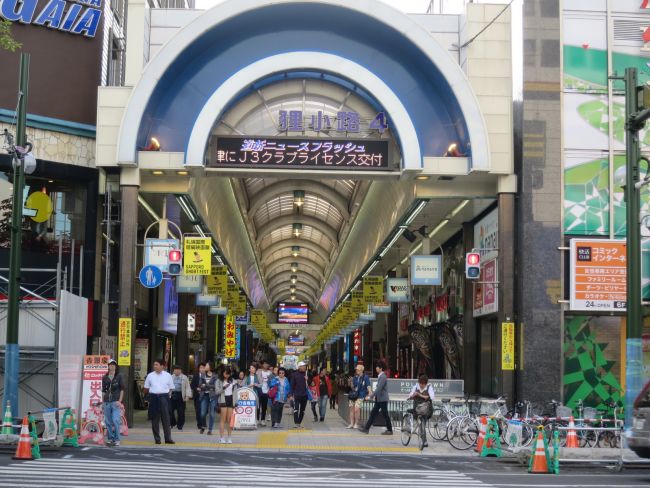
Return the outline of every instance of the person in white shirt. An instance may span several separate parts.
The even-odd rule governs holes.
[[[433,411],[433,402],[435,395],[432,385],[428,383],[428,377],[424,374],[419,376],[418,383],[414,385],[408,398],[413,400],[413,413],[422,417],[427,420],[431,415]],[[429,447],[425,437],[424,443],[424,447]]]
[[[171,374],[164,370],[165,362],[162,360],[156,360],[153,364],[154,371],[148,374],[145,380],[144,387],[144,393],[149,395],[149,400],[151,404],[152,430],[156,445],[161,443],[159,428],[159,424],[162,419],[163,431],[166,444],[175,444],[171,437],[171,406],[170,401],[171,393],[174,389],[174,382]]]
[[[261,386],[259,390],[259,398],[258,421],[260,426],[266,426],[266,416],[269,400],[268,393],[270,389],[269,384],[270,379],[273,377],[273,373],[269,368],[269,362],[265,360],[262,363],[262,369],[257,371],[258,382]]]

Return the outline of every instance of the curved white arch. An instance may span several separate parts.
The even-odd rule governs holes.
[[[467,78],[459,66],[442,46],[435,41],[427,30],[417,22],[403,13],[384,3],[371,0],[358,0],[354,2],[347,0],[225,0],[201,15],[180,30],[173,38],[173,42],[167,42],[146,67],[140,80],[131,93],[121,124],[118,139],[117,162],[126,166],[136,164],[136,145],[138,129],[146,107],[158,82],[177,57],[189,46],[211,28],[245,12],[273,5],[295,3],[312,3],[333,5],[343,9],[353,10],[376,20],[398,31],[421,50],[438,68],[445,76],[461,109],[467,126],[472,147],[472,168],[489,170],[490,162],[487,128],[477,100]],[[404,150],[408,146],[417,146],[417,139],[409,139],[416,134],[406,134],[406,128],[400,125],[395,113],[391,113],[392,119],[399,128]],[[384,101],[374,92],[380,102],[390,112]],[[417,164],[422,165],[421,158],[417,158]],[[412,160],[405,159],[406,165]],[[189,158],[185,161],[197,161]],[[362,79],[354,79],[357,83]]]
[[[191,132],[186,154],[185,164],[189,166],[202,166],[207,143],[215,123],[226,107],[238,94],[242,89],[269,75],[299,69],[307,69],[322,70],[333,73],[338,73],[354,81],[374,96],[388,113],[393,125],[398,133],[402,151],[403,169],[420,169],[422,165],[422,157],[415,127],[407,111],[395,93],[377,76],[359,64],[339,56],[326,53],[307,51],[279,54],[262,59],[240,70],[218,87],[205,104],[196,120]]]

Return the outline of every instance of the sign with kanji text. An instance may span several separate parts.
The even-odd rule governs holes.
[[[626,275],[627,277],[626,242],[622,239],[613,240],[599,239],[570,239],[571,267],[570,309],[584,311],[625,311],[627,296]]]
[[[238,344],[237,341],[237,327],[235,321],[235,316],[231,313],[227,313],[224,328],[224,356],[229,359],[234,359],[237,355]]]
[[[265,327],[267,324],[267,320],[265,312],[262,310],[256,309],[251,310],[250,319],[251,325],[256,329]]]
[[[212,295],[217,295],[223,297],[227,294],[228,276],[226,266],[212,266],[210,275],[206,277],[207,294]]]
[[[212,241],[210,237],[184,237],[183,275],[202,275],[209,276],[212,270],[211,261],[211,247]]]
[[[361,355],[362,349],[362,336],[361,329],[355,329],[353,335],[353,355],[358,357]]]
[[[117,361],[119,366],[131,366],[131,342],[132,322],[132,318],[119,318],[118,337],[118,356]]]
[[[377,303],[382,301],[384,297],[384,290],[383,292],[384,281],[383,277],[379,276],[367,276],[363,278],[363,293],[364,299],[366,303]]]
[[[351,292],[352,302],[351,308],[354,313],[358,314],[367,312],[367,306],[364,300],[364,294],[363,290],[355,290]]]
[[[111,356],[105,355],[84,355],[83,371],[82,402],[79,412],[84,412],[103,401],[102,394],[102,378],[108,371],[108,362]]]
[[[502,325],[502,370],[515,370],[515,324],[510,322],[504,322]]]

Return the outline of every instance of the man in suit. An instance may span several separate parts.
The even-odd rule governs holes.
[[[366,397],[366,400],[370,400],[374,396],[375,403],[365,427],[361,429],[361,432],[368,434],[370,429],[373,424],[375,419],[381,410],[385,420],[386,429],[381,435],[393,435],[392,425],[388,411],[388,406],[389,396],[387,388],[387,377],[385,371],[387,367],[385,361],[378,361],[376,367],[376,371],[378,375],[377,385],[374,392],[373,392]]]

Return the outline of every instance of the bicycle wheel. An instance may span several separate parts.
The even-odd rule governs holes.
[[[426,442],[427,437],[426,434],[426,426],[425,428],[426,419],[422,417],[420,417],[418,421],[417,431],[418,439],[418,446],[421,452],[424,448],[424,446]]]
[[[475,445],[479,434],[479,425],[476,419],[469,417],[458,417],[450,421],[447,431],[447,438],[451,446],[459,450],[466,450]]]
[[[597,443],[597,436],[595,432],[596,431],[579,430],[579,428],[575,431],[578,439],[578,447],[594,447]]]
[[[441,409],[435,409],[428,423],[428,430],[431,437],[435,440],[445,440],[447,435],[447,428],[451,419],[449,417],[448,413]]]
[[[610,431],[604,431],[599,434],[597,440],[597,444],[596,442],[597,447],[608,448],[617,448],[619,445],[619,441],[618,434],[614,432]]]
[[[414,419],[412,414],[408,413],[403,416],[401,427],[401,441],[404,446],[406,446],[409,444],[414,428]]]

